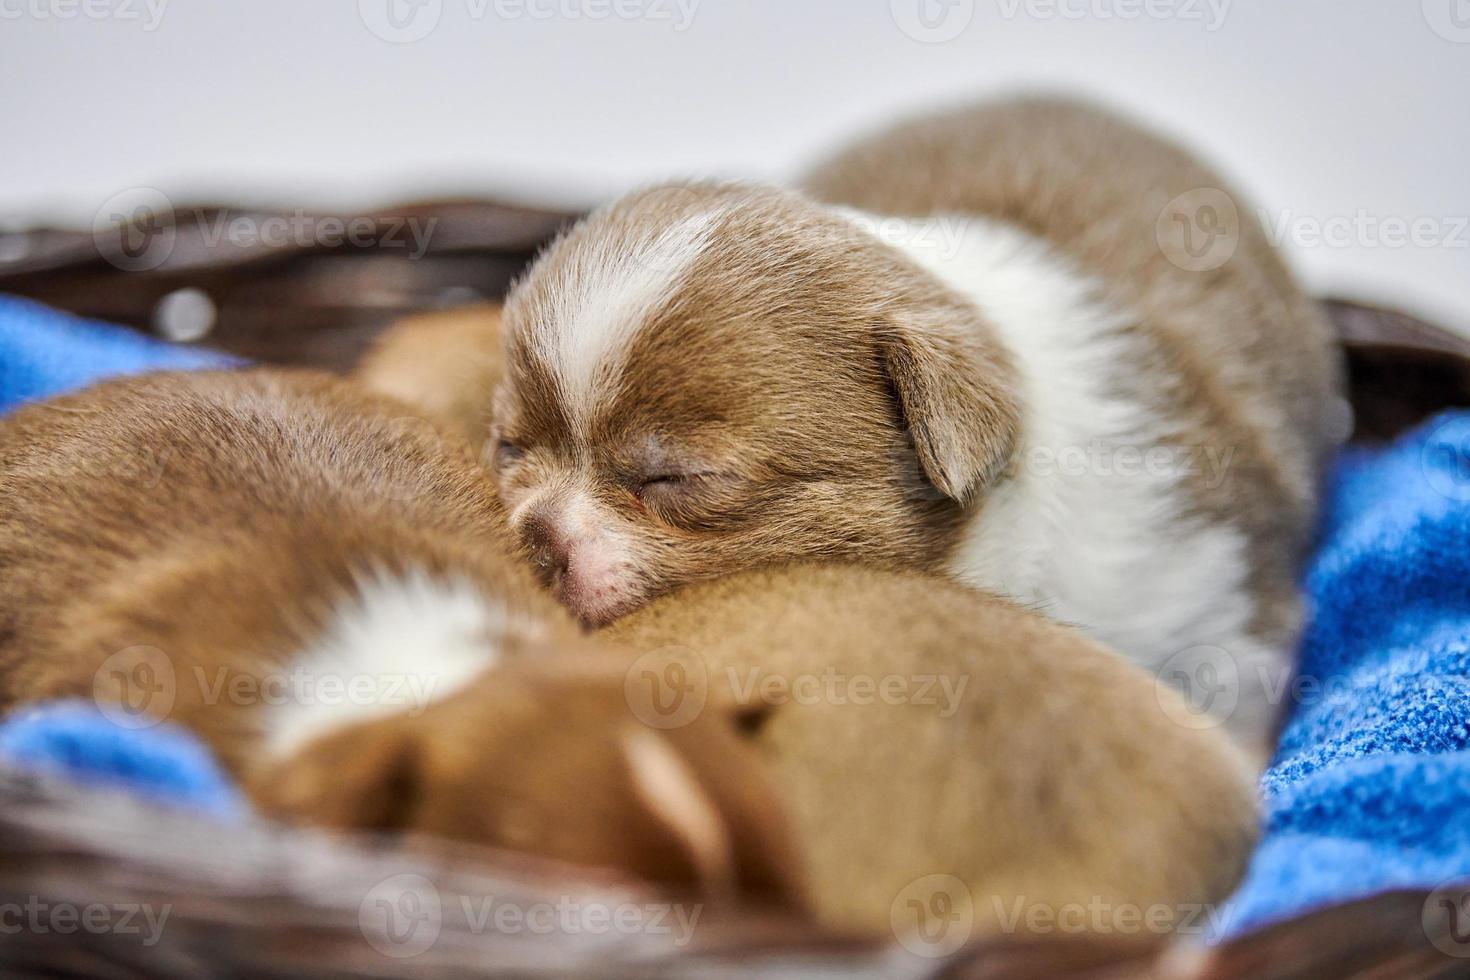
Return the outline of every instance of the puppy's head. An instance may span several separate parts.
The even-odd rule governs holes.
[[[838,558],[919,565],[936,562],[960,517],[961,504],[979,495],[1006,463],[1013,448],[1017,414],[1008,362],[976,308],[852,222],[792,193],[741,185],[676,185],[636,194],[592,216],[553,245],[514,292],[505,310],[506,378],[495,399],[494,463],[514,527],[549,584],[586,623],[601,625],[675,585],[757,563]]]

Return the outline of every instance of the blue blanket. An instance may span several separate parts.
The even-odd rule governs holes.
[[[1320,545],[1305,578],[1314,616],[1302,644],[1298,681],[1287,690],[1293,710],[1277,758],[1261,782],[1266,819],[1264,838],[1240,891],[1215,919],[1228,934],[1318,905],[1397,886],[1431,886],[1470,874],[1470,501],[1470,413],[1444,416],[1384,451],[1350,451],[1334,470]],[[0,725],[0,757],[91,781],[122,783],[162,800],[227,814],[239,808],[238,795],[188,735],[166,727],[120,732],[88,705],[59,705],[22,712]],[[217,365],[220,357],[152,342],[109,326],[80,320],[0,296],[0,409],[86,383],[103,375],[154,368]]]
[[[108,324],[67,316],[35,303],[0,294],[0,413],[20,402],[56,394],[103,377],[158,369],[189,369],[229,364],[230,360],[215,352],[167,345]]]
[[[1261,781],[1266,814],[1265,834],[1245,881],[1231,902],[1229,929],[1237,930],[1314,906],[1392,887],[1429,887],[1470,876],[1470,412],[1444,414],[1382,451],[1350,450],[1339,459],[1333,473],[1320,542],[1304,582],[1313,614],[1299,653],[1298,679],[1289,690],[1293,711],[1272,766]]]

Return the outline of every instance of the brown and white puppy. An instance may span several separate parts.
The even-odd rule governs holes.
[[[1217,175],[1177,148],[1091,107],[1036,100],[997,104],[912,122],[858,143],[811,174],[803,192],[740,184],[674,184],[634,194],[600,210],[551,245],[512,293],[504,310],[505,380],[495,397],[495,463],[511,522],[562,599],[585,622],[602,625],[678,585],[777,560],[839,560],[944,572],[1082,626],[1150,669],[1188,680],[1209,665],[1237,697],[1230,724],[1259,743],[1273,714],[1266,697],[1300,623],[1294,574],[1312,524],[1319,468],[1344,426],[1331,333],[1312,303],[1300,293],[1246,208],[1217,207],[1210,229],[1234,249],[1207,272],[1188,261],[1172,211],[1223,185]]]
[[[874,932],[915,918],[910,903],[947,902],[954,919],[973,916],[975,930],[1021,929],[1091,908],[1110,918],[1091,928],[1120,928],[1124,917],[1151,914],[1174,924],[1228,895],[1242,874],[1255,834],[1254,788],[1246,758],[1223,732],[1190,710],[1180,695],[1081,633],[1009,603],[930,576],[860,567],[794,567],[741,574],[688,587],[621,619],[599,634],[642,655],[629,683],[648,711],[663,703],[670,727],[692,717],[700,702],[768,712],[755,737],[774,768],[806,861],[816,911],[831,925]]]
[[[691,729],[663,733],[643,726],[627,706],[621,670],[587,669],[582,632],[511,556],[493,485],[466,445],[343,382],[308,374],[253,372],[161,375],[112,382],[0,417],[0,710],[51,698],[92,698],[123,725],[171,721],[196,730],[266,811],[328,826],[374,831],[420,831],[619,871],[721,897],[800,904],[800,877],[774,791],[731,718],[714,713]]]

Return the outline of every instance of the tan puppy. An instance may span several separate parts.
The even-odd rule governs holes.
[[[503,375],[500,307],[492,304],[479,304],[405,317],[380,336],[353,372],[354,380],[373,391],[408,403],[459,433],[483,449],[492,425],[488,394],[498,385]]]
[[[777,772],[807,862],[816,909],[831,925],[874,931],[914,918],[908,902],[944,902],[985,930],[1037,929],[1086,908],[1106,918],[1094,928],[1113,930],[1148,909],[1175,925],[1228,895],[1243,871],[1255,834],[1254,789],[1243,754],[1174,692],[1079,633],[1008,603],[926,576],[856,568],[797,567],[744,574],[684,589],[618,621],[600,634],[640,654],[629,688],[646,712],[662,704],[671,727],[691,717],[707,691],[711,704],[770,709],[757,738]],[[659,683],[645,695],[637,694],[646,678]]]
[[[1298,291],[1245,206],[1212,205],[1210,231],[1231,246],[1225,259],[1201,272],[1182,243],[1194,196],[1223,193],[1218,176],[1175,147],[1095,109],[1065,103],[1021,100],[902,125],[854,146],[811,174],[805,194],[763,186],[675,184],[635,194],[600,210],[549,247],[505,305],[506,381],[496,397],[496,464],[512,524],[563,601],[585,622],[603,624],[677,585],[779,560],[836,559],[944,572],[1081,625],[1149,668],[1188,681],[1208,662],[1239,692],[1231,724],[1259,743],[1273,713],[1267,699],[1299,625],[1295,570],[1313,519],[1319,465],[1344,430],[1331,333],[1312,303]]]
[[[194,728],[267,811],[346,829],[422,831],[630,873],[720,897],[800,904],[800,876],[772,789],[730,718],[713,712],[696,727],[672,733],[647,729],[627,708],[621,670],[585,668],[580,631],[507,552],[493,487],[465,445],[342,382],[312,375],[255,371],[154,376],[105,384],[0,418],[0,711],[29,700],[90,697],[124,725],[171,721]]]

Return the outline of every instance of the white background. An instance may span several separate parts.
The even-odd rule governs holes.
[[[1290,230],[1287,247],[1297,268],[1317,290],[1394,302],[1465,327],[1470,322],[1470,170],[1470,0],[424,0],[398,9],[408,27],[396,33],[384,15],[388,0],[150,0],[26,0],[0,0],[0,219],[90,221],[102,201],[132,186],[160,187],[175,202],[214,197],[292,205],[368,206],[431,193],[493,193],[549,203],[586,204],[659,177],[681,174],[782,177],[845,135],[896,114],[1023,86],[1073,90],[1116,104],[1193,142],[1254,196],[1269,223]],[[1432,241],[1394,245],[1393,224],[1417,220]],[[915,40],[919,2],[947,40]],[[1342,237],[1312,244],[1314,227]]]

